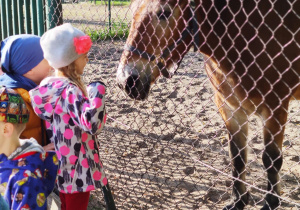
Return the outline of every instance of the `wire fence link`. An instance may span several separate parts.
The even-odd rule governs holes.
[[[84,78],[87,83],[96,79],[101,80],[107,84],[107,103],[108,119],[105,129],[99,136],[101,158],[105,167],[118,209],[221,209],[230,203],[232,191],[235,187],[233,180],[243,183],[249,192],[249,204],[243,209],[260,209],[264,204],[266,195],[270,194],[281,199],[280,206],[274,209],[300,209],[300,142],[299,127],[300,121],[299,104],[298,100],[292,100],[286,109],[287,121],[283,122],[281,117],[275,118],[273,127],[268,124],[284,105],[292,92],[296,92],[299,82],[299,25],[300,21],[299,0],[281,1],[208,1],[161,1],[155,0],[111,1],[111,9],[107,1],[82,0],[74,1],[64,0],[62,4],[63,23],[70,23],[89,34],[94,40]],[[268,188],[268,176],[261,157],[266,155],[270,159],[269,170],[276,165],[282,154],[283,162],[279,175],[279,182],[269,184],[273,190],[281,183],[280,195]],[[274,157],[265,151],[264,136],[270,136],[269,148],[279,135],[284,135],[282,150],[278,156]],[[90,198],[89,209],[100,209],[105,208],[102,192],[95,191]],[[167,69],[173,78],[158,77],[151,87],[147,85],[154,75],[165,74],[157,70],[161,60],[161,65],[168,65]],[[131,75],[140,70],[139,74],[129,77],[125,91],[120,89],[116,76],[121,70],[124,74]],[[233,159],[240,160],[246,167],[232,175]],[[239,68],[240,72],[231,68],[219,75],[224,79],[220,84],[214,75],[227,66]],[[263,103],[273,97],[274,104],[265,105],[270,112],[260,112]],[[193,44],[198,44],[199,49],[212,53],[203,54],[193,51]],[[128,97],[148,95],[148,88],[150,93],[145,100],[133,100]],[[228,127],[230,123],[238,128],[228,137]],[[257,96],[249,99],[257,84],[263,87],[256,92]],[[224,90],[222,97],[216,100],[214,93],[218,90]],[[230,107],[233,111],[224,119],[225,107]],[[290,71],[294,72],[295,82],[286,78]],[[237,136],[245,141],[243,146],[238,145],[240,141],[234,142]],[[240,155],[247,151],[248,159],[239,159]],[[196,18],[188,17],[190,6]],[[230,147],[239,149],[236,154],[230,153]],[[124,50],[125,43],[132,46],[131,50]],[[290,28],[289,15],[293,20],[294,26]],[[276,76],[271,79],[262,79],[271,74]],[[254,75],[250,73],[259,69],[260,74]],[[137,55],[133,48],[140,50],[141,54]],[[272,18],[272,25],[264,24]],[[211,25],[210,29],[204,30],[206,24]],[[237,54],[234,60],[229,60],[233,54]],[[300,98],[295,94],[290,98],[295,99]],[[273,54],[269,53],[270,48],[274,48]],[[239,78],[239,84],[232,78]],[[245,104],[249,104],[248,109],[244,109]],[[277,144],[275,151],[282,146]],[[198,35],[205,38],[197,40]],[[160,59],[162,55],[166,55],[165,59]],[[249,83],[242,83],[245,78]],[[151,61],[151,55],[156,57]],[[245,62],[244,57],[250,57]],[[277,73],[268,69],[275,69]],[[134,16],[135,22],[131,25]]]

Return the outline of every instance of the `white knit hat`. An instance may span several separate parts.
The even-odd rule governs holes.
[[[42,49],[44,54],[44,58],[49,62],[49,65],[55,68],[59,68],[67,66],[77,59],[84,53],[88,52],[92,44],[90,37],[86,35],[81,31],[73,26],[69,23],[64,24],[49,30],[42,36],[40,41]]]

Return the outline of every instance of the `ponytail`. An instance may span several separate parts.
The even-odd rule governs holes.
[[[86,97],[88,97],[86,86],[83,81],[81,77],[76,71],[75,67],[75,63],[74,62],[65,67],[59,68],[58,70],[62,72],[62,73],[79,87]]]

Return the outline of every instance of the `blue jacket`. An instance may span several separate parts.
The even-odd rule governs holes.
[[[0,188],[5,189],[4,197],[8,202],[10,209],[34,209],[38,210],[43,209],[47,210],[47,197],[53,190],[56,178],[58,166],[58,160],[55,152],[44,152],[42,148],[33,138],[29,140],[21,140],[22,144],[13,154],[8,157],[4,154],[0,154]]]
[[[3,210],[9,210],[8,204],[4,199],[1,194],[0,192],[0,209]]]

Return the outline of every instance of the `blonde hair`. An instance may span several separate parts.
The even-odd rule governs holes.
[[[77,85],[82,91],[86,97],[88,96],[86,86],[83,81],[80,74],[78,74],[75,67],[75,63],[73,61],[72,63],[65,67],[59,68],[58,70],[60,71],[67,77]]]

